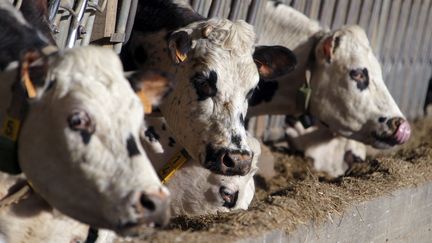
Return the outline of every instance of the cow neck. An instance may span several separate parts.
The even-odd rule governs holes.
[[[163,183],[167,183],[181,167],[191,159],[183,147],[176,139],[168,129],[164,119],[160,117],[146,117],[145,119],[147,127],[143,144],[148,157]]]
[[[0,170],[8,173],[15,174],[22,173],[18,161],[18,140],[21,129],[29,108],[29,102],[36,97],[36,90],[35,85],[30,78],[30,62],[25,59],[14,71],[10,70],[15,76],[9,76],[9,82],[5,81],[6,87],[1,87],[4,92],[9,92],[2,101],[3,106],[0,111]],[[40,50],[40,51],[44,58],[57,52],[57,48],[53,46],[47,46]],[[38,59],[33,62],[38,62]],[[1,73],[6,75],[7,71],[6,73]]]
[[[7,96],[9,100],[5,100],[5,104],[9,104],[2,112],[0,131],[0,170],[12,174],[17,174],[21,172],[18,162],[17,149],[17,141],[21,127],[28,109],[28,98],[35,98],[35,89],[29,77],[28,70],[28,66],[22,68],[27,70],[22,74],[20,73],[21,67],[15,71],[16,76],[13,82],[9,84],[9,89],[5,89],[11,93]],[[28,65],[24,63],[23,65]]]

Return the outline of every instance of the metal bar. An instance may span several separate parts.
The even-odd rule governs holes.
[[[138,0],[132,0],[131,6],[130,7],[130,11],[128,17],[127,24],[125,32],[125,39],[123,44],[127,43],[129,41],[132,31],[137,10]]]
[[[60,0],[52,0],[49,2],[48,9],[48,19],[51,25],[54,23],[55,17],[57,13],[60,6]]]
[[[246,20],[249,23],[254,25],[256,22],[259,10],[261,0],[252,0],[252,1],[249,6],[247,15]]]
[[[125,35],[126,27],[131,6],[131,1],[122,1],[119,14],[117,20],[116,29],[115,34],[117,37],[115,41],[116,42],[114,45],[114,49],[116,53],[120,53],[123,43],[125,39]]]
[[[72,16],[72,21],[71,26],[66,44],[67,49],[68,48],[73,48],[78,35],[78,29],[81,23],[81,21],[84,15],[84,13],[88,3],[88,0],[80,0],[77,5],[75,12]]]
[[[221,5],[221,0],[213,0],[210,7],[208,15],[209,19],[210,18],[216,17],[220,11]]]
[[[239,11],[240,1],[238,0],[232,0],[231,5],[230,12],[228,16],[228,19],[233,20],[237,19],[239,15]]]

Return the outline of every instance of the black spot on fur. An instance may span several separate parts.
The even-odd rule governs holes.
[[[240,122],[243,126],[245,124],[245,120],[243,114],[240,114],[239,120],[240,118]]]
[[[93,134],[94,133],[90,133],[87,131],[80,131],[80,134],[82,138],[83,143],[86,145],[88,145],[90,141]]]
[[[169,143],[168,146],[173,147],[175,145],[176,141],[171,137],[167,138],[169,139]]]
[[[237,148],[241,148],[241,137],[238,135],[235,134],[231,136],[231,142],[235,145],[236,145]]]
[[[208,99],[206,98],[214,97],[217,93],[217,89],[216,85],[217,81],[217,74],[214,70],[210,71],[210,72],[208,77],[202,73],[197,73],[191,78],[191,82],[192,82],[195,89],[198,97],[198,101],[202,101]]]
[[[140,154],[138,147],[134,138],[132,135],[129,135],[129,136],[126,142],[127,142],[127,149],[129,157],[132,157]]]
[[[361,68],[357,69],[354,69],[349,72],[350,78],[357,82],[357,88],[361,91],[365,90],[368,86],[369,85],[369,81],[368,70],[365,68],[361,69]]]
[[[92,243],[96,242],[97,238],[98,240],[99,233],[98,229],[93,227],[89,227],[87,237],[85,241],[85,243]]]
[[[257,87],[254,91],[251,98],[249,100],[249,105],[251,106],[255,106],[260,104],[263,102],[270,102],[275,94],[277,89],[279,85],[278,85],[277,81],[271,80],[268,81],[260,80]]]
[[[157,141],[161,138],[160,137],[156,132],[153,126],[149,126],[147,130],[145,131],[145,135],[149,140],[151,142]]]
[[[133,53],[134,59],[137,63],[142,64],[146,62],[148,58],[148,57],[147,53],[143,46],[138,46],[134,51]]]
[[[166,124],[164,123],[163,122],[161,128],[164,132],[166,129]]]

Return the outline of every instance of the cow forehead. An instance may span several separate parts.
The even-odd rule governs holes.
[[[60,99],[66,96],[71,96],[73,103],[80,107],[87,108],[89,112],[104,113],[113,117],[118,117],[126,112],[129,113],[128,118],[124,117],[125,122],[130,124],[133,121],[142,120],[143,115],[141,104],[124,77],[121,64],[115,53],[109,49],[97,47],[84,47],[71,50],[58,57],[57,64],[49,77],[56,81],[51,95],[56,99]]]
[[[237,79],[236,82],[251,82],[250,76],[257,75],[257,71],[252,56],[254,49],[255,35],[252,26],[241,20],[233,22],[226,19],[212,19],[192,24],[185,29],[192,29],[191,39],[192,37],[193,58],[196,66],[203,66],[207,69],[216,71],[223,82],[230,79]],[[254,78],[252,82],[256,82]],[[198,32],[198,34],[193,33]]]

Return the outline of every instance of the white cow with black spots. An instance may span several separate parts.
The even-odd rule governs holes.
[[[249,116],[269,114],[284,114],[296,116],[307,113],[329,130],[321,132],[330,136],[324,143],[329,143],[334,136],[342,136],[382,149],[405,143],[410,135],[410,126],[390,94],[383,80],[380,65],[371,48],[367,37],[363,29],[357,26],[346,26],[330,32],[320,27],[318,23],[311,20],[299,12],[278,2],[271,1],[267,4],[264,19],[263,27],[259,37],[259,44],[278,44],[292,49],[297,58],[297,65],[294,71],[282,78],[269,81],[262,80],[259,85],[250,102]],[[364,158],[365,152],[364,145],[340,138],[340,143],[346,143],[346,148],[341,150],[333,160],[342,165],[345,153],[351,146],[361,153],[357,156]],[[306,105],[304,97],[300,92],[306,83],[310,89],[310,101]],[[329,164],[327,168],[321,168],[333,175],[338,175],[343,172],[343,168],[334,169],[334,165]],[[304,129],[291,128],[287,134],[297,136],[306,136]],[[314,138],[306,143],[306,147],[298,148],[307,151],[311,145],[321,146],[317,143],[318,137],[308,136]],[[310,152],[310,156],[314,157],[318,164],[322,164],[320,153]],[[311,77],[307,78],[306,72],[310,72]]]
[[[291,65],[292,54],[289,50],[279,47],[263,47],[254,49],[255,35],[252,26],[241,20],[232,22],[226,19],[205,19],[189,9],[183,8],[167,0],[150,0],[139,2],[137,16],[130,42],[121,54],[126,69],[140,68],[161,70],[173,78],[173,90],[163,99],[159,108],[175,138],[187,151],[192,158],[206,168],[217,174],[230,175],[245,175],[249,173],[254,154],[247,142],[247,135],[243,124],[248,106],[247,95],[259,81],[259,69],[264,76],[270,76],[278,70],[279,66],[284,67]],[[280,56],[278,65],[269,66],[273,59]]]

